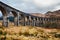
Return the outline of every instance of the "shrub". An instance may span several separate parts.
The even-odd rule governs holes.
[[[55,34],[56,39],[57,38],[60,38],[60,34]]]
[[[2,32],[0,29],[0,34],[1,36]]]
[[[58,24],[56,22],[52,23],[50,22],[48,22],[42,25],[45,27],[57,28]]]
[[[53,23],[50,25],[52,28],[56,28],[57,27],[57,23]]]

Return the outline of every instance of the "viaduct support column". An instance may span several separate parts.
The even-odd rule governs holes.
[[[18,26],[17,21],[17,17],[14,17],[14,25],[17,26]]]
[[[18,11],[17,20],[17,25],[18,27],[20,23],[19,22],[19,18],[20,16]]]
[[[28,25],[27,24],[26,21],[27,23],[27,18],[28,17],[24,16],[24,26]]]
[[[8,27],[8,22],[9,22],[8,18],[8,14],[11,12],[9,10],[5,10],[5,13],[3,15],[3,19],[2,26]]]
[[[31,24],[30,20],[31,22],[31,16],[29,16],[28,21],[28,25],[32,25]]]
[[[8,20],[7,16],[3,16],[3,21],[2,26],[8,27]]]
[[[14,24],[15,26],[19,26],[19,11],[16,17],[14,17]]]
[[[42,20],[43,22],[43,26],[44,24],[44,18]]]
[[[39,26],[41,26],[41,18],[39,18]]]
[[[39,20],[37,16],[37,26],[39,26]]]
[[[32,22],[33,26],[37,25],[35,23],[36,21],[34,17]]]
[[[29,16],[29,24],[31,27],[31,20],[32,22],[31,16]]]

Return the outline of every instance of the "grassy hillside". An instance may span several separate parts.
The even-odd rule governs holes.
[[[2,27],[0,22],[0,40],[60,40],[60,29],[49,29],[38,27],[26,26],[18,26],[20,27],[12,26],[11,25],[7,28],[8,27]]]

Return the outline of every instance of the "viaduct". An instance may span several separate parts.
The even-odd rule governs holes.
[[[44,17],[40,17],[31,15],[27,13],[25,13],[14,8],[9,6],[6,4],[0,1],[0,11],[2,12],[3,18],[2,26],[8,27],[8,22],[9,24],[8,20],[9,22],[8,18],[8,14],[12,13],[14,17],[14,25],[17,26],[22,25],[27,26],[25,25],[35,26],[39,26],[44,23],[46,22],[44,21],[52,21],[52,19]]]

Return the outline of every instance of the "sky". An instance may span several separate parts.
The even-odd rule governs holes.
[[[48,11],[52,11],[59,10],[60,8],[60,0],[0,0],[0,1],[4,2],[4,3],[9,5],[17,9],[27,13],[42,13],[43,14],[47,12]],[[0,11],[0,15],[3,15],[1,13]]]

